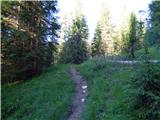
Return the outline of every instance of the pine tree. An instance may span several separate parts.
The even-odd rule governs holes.
[[[37,73],[42,71],[44,69],[52,62],[53,58],[53,51],[55,51],[56,38],[57,36],[56,30],[59,29],[59,25],[57,23],[56,18],[54,15],[56,11],[57,13],[56,6],[57,1],[48,2],[50,1],[40,1],[42,2],[34,1],[3,1],[2,4],[2,24],[1,22],[2,28],[2,67],[3,65],[2,72],[2,81],[4,82],[25,79]],[[49,37],[52,38],[50,42],[48,41]]]
[[[129,16],[126,8],[124,5],[122,15],[121,21],[122,20],[121,22],[119,34],[120,34],[119,37],[120,35],[119,40],[119,52],[123,53],[128,52],[128,31],[129,27],[128,29],[129,23]]]
[[[71,26],[71,30],[69,32],[69,36],[68,40],[64,43],[63,51],[62,49],[61,61],[65,63],[71,62],[72,63],[80,63],[87,59],[88,55],[87,57],[87,44],[86,40],[88,39],[88,28],[85,18],[82,14],[78,14],[74,20],[73,21],[73,25]]]
[[[145,40],[148,44],[149,45],[154,45],[156,44],[160,46],[160,33],[159,35],[160,27],[160,23],[159,25],[160,19],[160,2],[158,1],[152,1],[152,2],[149,6],[149,11],[150,9],[149,14],[148,22],[147,31],[145,35],[145,37],[146,35]]]
[[[92,56],[99,55],[97,56],[104,55],[105,51],[105,49],[104,51],[102,47],[103,43],[101,36],[101,29],[99,24],[97,24],[97,28],[96,28],[93,40],[92,45]]]
[[[102,47],[103,47],[104,50],[105,48],[105,55],[108,55],[112,53],[113,51],[112,52],[113,48],[113,44],[112,41],[113,43],[112,34],[113,30],[112,27],[114,26],[112,26],[110,13],[108,9],[109,8],[107,8],[104,6],[102,6],[101,16],[100,19],[100,23],[102,31],[101,35],[102,39],[102,40],[104,43]]]
[[[129,26],[128,41],[128,47],[129,53],[131,57],[131,58],[135,58],[135,48],[137,40],[136,33],[136,28],[137,22],[136,17],[134,13],[131,13],[130,18]]]
[[[100,19],[97,24],[97,27],[94,35],[94,39],[92,43],[92,55],[102,55],[104,56],[109,55],[114,53],[114,40],[115,36],[114,31],[114,27],[111,21],[111,18],[109,10],[103,5],[102,7]]]

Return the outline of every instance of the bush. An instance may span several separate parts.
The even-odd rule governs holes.
[[[95,69],[94,70],[96,71],[104,68],[106,64],[106,57],[96,56],[91,60],[93,61],[95,65]]]
[[[137,72],[135,76],[134,78],[133,76],[132,82],[134,94],[133,99],[134,97],[134,105],[132,102],[133,108],[132,106],[133,110],[132,113],[137,113],[133,115],[136,116],[138,119],[143,120],[160,120],[160,84],[160,65],[154,65],[150,63],[147,63],[141,67],[143,68]]]

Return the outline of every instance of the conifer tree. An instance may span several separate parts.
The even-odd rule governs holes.
[[[103,54],[104,53],[106,52],[104,50],[103,52],[102,46],[103,42],[101,36],[101,29],[99,24],[97,24],[97,28],[96,28],[93,40],[92,45],[92,56],[98,55],[99,56]]]
[[[160,46],[160,33],[159,35],[160,27],[160,23],[159,25],[160,19],[160,13],[159,15],[160,11],[160,2],[158,1],[152,1],[150,5],[149,6],[149,16],[147,20],[148,20],[147,33],[146,31],[145,38],[145,42],[149,44],[147,45],[153,45],[157,44],[156,45]]]
[[[57,23],[57,19],[55,15],[54,15],[57,11],[56,4],[58,3],[55,1],[3,1],[2,4],[2,23],[1,21],[2,29],[2,82],[12,81],[25,79],[39,72],[40,72],[53,62],[54,55],[53,51],[56,51],[55,47],[57,35],[57,30],[59,29],[59,25]],[[47,40],[50,39],[50,41]]]
[[[85,18],[82,14],[78,14],[74,20],[73,19],[73,24],[70,29],[69,34],[68,40],[64,43],[64,45],[61,56],[61,61],[65,63],[71,62],[72,63],[80,63],[87,59],[88,55],[87,57],[88,50],[87,52],[87,44],[86,40],[88,39],[88,28]]]
[[[115,36],[114,31],[114,27],[112,21],[111,23],[111,18],[109,10],[103,5],[102,7],[100,19],[97,24],[97,27],[95,32],[94,37],[92,44],[92,56],[96,55],[100,55],[104,56],[108,55],[113,54],[114,50],[114,38]]]
[[[131,13],[130,18],[129,26],[128,39],[128,47],[129,53],[131,57],[131,58],[135,58],[135,49],[137,40],[136,33],[137,21],[136,17],[134,13]]]

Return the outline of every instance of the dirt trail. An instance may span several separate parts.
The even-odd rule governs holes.
[[[66,120],[79,120],[80,118],[80,116],[84,108],[87,95],[88,95],[88,91],[87,88],[88,88],[86,80],[84,80],[80,74],[75,68],[76,67],[72,66],[70,67],[70,71],[69,71],[71,76],[75,83],[75,89],[76,91],[74,99],[72,105],[71,112],[68,119]]]

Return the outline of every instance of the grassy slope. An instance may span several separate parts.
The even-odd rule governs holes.
[[[160,58],[160,48],[154,47],[150,47],[149,49],[148,47],[149,54],[148,54],[150,59],[157,60],[159,60]],[[137,50],[135,53],[136,59],[140,60],[143,59],[144,59],[144,55],[145,51],[144,49],[139,49],[141,50]]]
[[[77,67],[83,76],[88,80],[89,86],[89,96],[88,96],[86,109],[82,115],[82,120],[133,120],[131,119],[136,120],[136,118],[133,118],[134,114],[130,116],[130,110],[131,104],[128,104],[134,102],[131,95],[133,91],[132,90],[130,84],[131,77],[133,77],[135,72],[141,68],[141,66],[139,65],[133,67],[132,65],[123,65],[115,64],[111,63],[104,66],[103,68],[97,68],[96,64],[92,61],[90,60],[86,62],[77,66]],[[156,47],[150,47],[149,50],[149,58],[155,60],[160,60],[160,50]],[[137,60],[144,60],[145,56],[144,53],[144,49],[143,49],[136,51],[135,55]],[[98,67],[101,65],[103,66],[104,62],[103,61],[99,61],[98,65],[100,65]]]
[[[34,77],[32,80],[25,82],[17,84],[3,85],[2,88],[2,107],[1,105],[2,111],[2,119],[11,120],[65,120],[63,119],[67,117],[70,107],[69,109],[73,96],[74,92],[74,88],[73,83],[69,76],[67,75],[66,70],[67,70],[69,66],[67,65],[59,65],[56,67],[52,67],[48,69],[48,71],[37,77]]]
[[[151,59],[152,60],[160,60],[160,48],[157,47],[157,46],[153,46],[148,48],[149,54],[148,53],[147,58]],[[129,53],[120,53],[122,54],[111,56],[107,56],[107,59],[110,60],[114,59],[115,60],[132,60],[134,59],[129,58]],[[143,48],[139,50],[136,50],[135,53],[135,59],[134,60],[142,60],[146,59],[146,56],[144,48]]]
[[[133,119],[129,116],[128,112],[129,106],[128,104],[130,91],[128,87],[129,87],[129,81],[135,70],[134,69],[131,65],[127,65],[109,64],[104,66],[104,68],[97,68],[97,67],[93,62],[89,61],[82,64],[77,66],[77,67],[83,76],[88,80],[89,88],[89,95],[87,99],[86,106],[86,108],[82,115],[82,120],[128,120]]]

